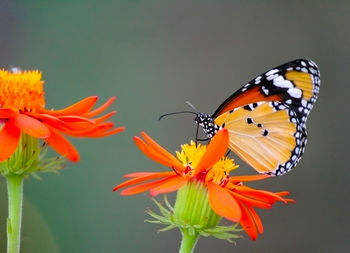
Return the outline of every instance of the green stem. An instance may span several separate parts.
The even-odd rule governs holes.
[[[182,237],[181,245],[179,253],[193,253],[194,248],[199,237],[198,233],[197,233],[193,231],[194,234],[190,233],[188,229],[181,229]]]
[[[23,189],[23,175],[8,175],[7,178],[8,197],[9,215],[7,221],[7,253],[20,253],[20,235],[21,227],[22,211]]]

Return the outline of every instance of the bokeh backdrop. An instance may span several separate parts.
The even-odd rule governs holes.
[[[211,238],[200,238],[195,252],[257,252],[262,253],[279,252],[283,253],[306,252],[348,252],[350,247],[350,208],[349,135],[350,1],[170,1],[73,1],[18,1],[0,0],[0,66],[4,68],[16,66],[26,69],[42,70],[45,83],[47,107],[61,108],[89,95],[98,95],[102,102],[114,94],[119,98],[111,109],[117,109],[116,124],[126,126],[126,131],[110,138],[95,140],[78,139],[73,141],[81,153],[81,163],[68,165],[60,174],[43,174],[41,181],[30,179],[26,180],[22,239],[24,252],[29,253],[88,253],[177,252],[180,238],[179,231],[156,233],[160,226],[144,223],[146,207],[156,209],[147,194],[123,198],[111,190],[126,172],[164,169],[146,158],[131,141],[143,129],[169,150],[174,151],[194,137],[195,127],[192,115],[178,115],[158,121],[159,114],[189,109],[184,102],[189,99],[200,111],[212,113],[220,103],[234,91],[259,74],[284,62],[303,57],[312,59],[319,65],[321,72],[321,88],[319,97],[307,123],[309,138],[305,154],[298,166],[287,175],[262,182],[258,185],[274,191],[289,190],[297,204],[284,205],[278,204],[271,210],[259,210],[265,229],[265,233],[253,242],[247,237],[237,240],[237,245]],[[0,179],[0,251],[5,252],[7,206],[5,181]],[[254,173],[239,160],[241,173]]]

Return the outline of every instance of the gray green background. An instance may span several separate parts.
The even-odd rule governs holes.
[[[98,95],[103,102],[114,94],[119,99],[110,107],[119,111],[114,120],[116,124],[126,126],[126,131],[110,138],[94,140],[78,139],[72,140],[81,153],[81,162],[69,165],[59,174],[43,174],[41,182],[30,178],[25,183],[24,219],[22,240],[24,253],[86,253],[177,252],[180,238],[178,230],[157,234],[159,226],[142,222],[148,217],[143,210],[154,207],[147,194],[123,198],[111,190],[126,172],[149,170],[168,170],[147,159],[132,142],[132,137],[144,129],[171,152],[194,137],[195,126],[192,115],[173,116],[157,122],[158,116],[163,113],[188,109],[184,102],[189,99],[200,111],[212,113],[220,103],[234,91],[259,74],[282,63],[301,57],[311,58],[319,65],[321,72],[321,88],[319,97],[307,123],[309,137],[305,155],[298,166],[287,175],[262,182],[255,186],[277,191],[289,190],[298,202],[288,205],[277,204],[270,210],[259,210],[266,231],[254,243],[246,236],[235,245],[212,238],[201,238],[195,252],[257,252],[261,253],[328,252],[348,252],[350,247],[350,196],[348,151],[349,137],[350,1],[107,1],[10,1],[0,0],[0,67],[18,66],[25,69],[40,69],[44,74],[47,108],[61,108],[89,95]],[[6,188],[3,178],[0,182],[0,252],[5,252],[5,220],[7,213]],[[241,163],[240,173],[253,173],[251,169]]]

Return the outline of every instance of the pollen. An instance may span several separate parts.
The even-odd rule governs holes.
[[[228,157],[223,156],[218,162],[214,164],[212,168],[207,168],[206,172],[205,181],[212,181],[218,184],[225,184],[229,178],[229,173],[235,169],[239,167],[236,165],[234,160]],[[185,167],[192,168],[196,167],[203,156],[206,150],[206,146],[199,144],[197,144],[193,141],[191,141],[190,144],[185,144],[180,147],[182,148],[181,152],[176,152],[178,158],[182,163]]]
[[[194,168],[197,166],[200,160],[204,154],[206,150],[206,146],[200,145],[202,144],[197,144],[193,141],[192,141],[188,144],[181,145],[181,149],[182,148],[181,152],[176,151],[177,157],[182,163],[185,167],[190,166],[188,167]]]
[[[44,94],[44,90],[43,86],[44,82],[41,80],[42,76],[41,72],[37,71],[22,71],[17,69],[13,69],[12,72],[2,69],[0,71],[0,108],[4,108],[11,109],[18,112],[21,111],[34,112],[44,107],[45,105]]]
[[[206,176],[206,181],[212,181],[220,185],[222,184],[226,184],[230,176],[229,177],[230,172],[239,167],[240,166],[236,165],[234,159],[224,156],[209,170]]]

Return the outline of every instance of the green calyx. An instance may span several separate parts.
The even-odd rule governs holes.
[[[22,132],[18,146],[16,150],[9,159],[5,161],[0,163],[0,174],[4,176],[18,175],[22,175],[24,176],[30,174],[35,177],[39,177],[34,173],[38,172],[55,171],[64,167],[65,160],[59,157],[49,158],[45,158],[47,151],[46,146],[40,143],[38,138],[33,137]]]
[[[186,233],[192,236],[200,235],[205,237],[212,236],[217,238],[226,240],[233,243],[235,239],[242,237],[237,232],[243,231],[238,228],[238,224],[227,226],[219,225],[221,217],[214,212],[211,207],[209,202],[207,189],[203,183],[199,181],[194,180],[189,182],[184,186],[178,190],[175,206],[171,206],[166,197],[164,198],[165,207],[160,203],[154,199],[153,200],[159,208],[161,215],[157,214],[150,210],[147,213],[156,220],[145,220],[148,222],[167,225],[166,227],[158,231],[166,231],[177,227],[184,233]]]
[[[175,205],[174,210],[175,219],[177,219],[180,223],[189,225],[193,227],[212,228],[216,226],[220,222],[221,217],[216,214],[212,209],[209,202],[208,197],[208,192],[203,183],[195,180],[188,183],[178,191]]]

